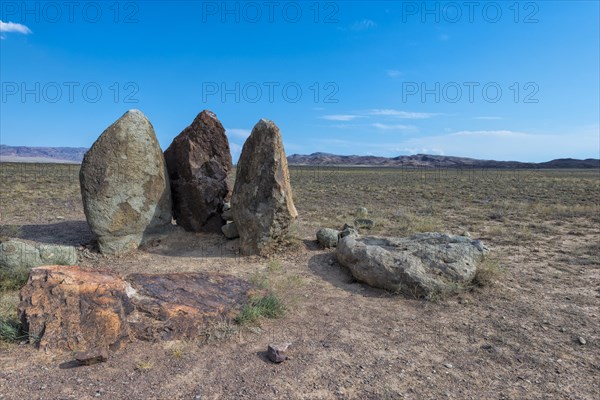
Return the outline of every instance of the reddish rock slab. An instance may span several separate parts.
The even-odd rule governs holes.
[[[191,339],[201,336],[211,323],[224,319],[234,319],[252,294],[258,290],[251,284],[233,276],[211,273],[174,273],[161,275],[143,274],[133,274],[128,276],[128,280],[134,291],[131,296],[131,301],[134,306],[135,311],[128,317],[134,336],[142,340],[160,340]]]
[[[44,349],[62,349],[74,351],[85,351],[90,349],[108,347],[115,350],[130,338],[126,317],[133,310],[126,292],[127,282],[108,271],[89,270],[74,266],[54,266],[38,267],[31,269],[28,281],[21,291],[18,314],[31,343],[35,343]]]
[[[20,294],[19,316],[31,342],[49,350],[57,349],[82,352],[92,352],[102,349],[116,350],[128,341],[134,339],[157,341],[161,340],[192,339],[203,336],[213,322],[235,318],[252,295],[260,291],[252,284],[232,276],[210,273],[133,274],[124,279],[106,270],[90,270],[75,266],[45,266],[31,269],[29,281]]]

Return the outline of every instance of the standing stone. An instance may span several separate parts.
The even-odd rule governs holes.
[[[173,213],[178,225],[189,231],[206,231],[219,232],[224,222],[220,215],[223,210],[225,201],[230,193],[230,189],[227,178],[232,168],[232,162],[228,140],[225,134],[225,130],[215,114],[205,109],[197,116],[193,122],[178,135],[164,153],[168,171],[173,199]]]
[[[171,223],[171,198],[164,158],[152,125],[140,110],[130,110],[104,131],[84,157],[80,172],[80,180],[84,211],[91,229],[97,237],[100,251],[104,254],[114,254],[137,248],[142,243],[145,234],[159,231]]]
[[[233,212],[233,219],[236,223],[240,238],[240,249],[242,254],[258,254],[263,255],[269,253],[274,245],[283,240],[287,236],[290,226],[298,216],[293,200],[286,157],[279,129],[272,121],[261,119],[253,129],[251,134],[244,145],[237,166],[236,177],[231,204]]]

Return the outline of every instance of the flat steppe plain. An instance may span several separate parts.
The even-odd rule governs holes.
[[[87,367],[63,368],[73,358],[71,353],[49,353],[18,342],[0,342],[0,399],[273,399],[597,399],[600,395],[600,176],[599,170],[424,170],[358,168],[292,167],[290,173],[299,220],[288,245],[270,258],[240,257],[236,251],[237,243],[217,235],[176,232],[124,257],[104,257],[94,252],[93,237],[85,221],[79,189],[77,165],[0,164],[0,235],[43,243],[78,245],[82,267],[107,267],[121,274],[136,272],[213,271],[236,275],[269,286],[288,307],[285,317],[241,326],[226,320],[208,328],[197,340],[155,343],[133,342],[102,364]],[[335,260],[333,251],[319,249],[314,240],[318,227],[341,227],[360,205],[367,208],[376,225],[370,235],[403,235],[431,231],[471,235],[492,249],[487,279],[463,294],[429,301],[402,297],[358,283]],[[269,342],[292,342],[289,361],[278,365],[267,362],[264,353]],[[0,293],[0,318],[14,318],[19,294],[13,290]]]

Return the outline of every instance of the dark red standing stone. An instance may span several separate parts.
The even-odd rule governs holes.
[[[183,130],[173,141],[164,154],[170,181],[173,200],[173,213],[178,225],[189,231],[220,232],[221,226],[225,223],[220,215],[222,211],[223,204],[230,195],[230,189],[227,178],[232,168],[232,162],[229,144],[222,125],[213,112],[204,109],[195,119],[192,124]]]

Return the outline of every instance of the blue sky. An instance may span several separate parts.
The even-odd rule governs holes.
[[[38,146],[90,146],[106,127],[130,108],[141,109],[152,122],[163,148],[205,108],[214,111],[227,129],[235,160],[253,125],[261,118],[271,118],[281,129],[287,154],[325,151],[340,154],[369,154],[387,156],[421,153],[440,154],[503,160],[540,161],[563,157],[600,157],[599,1],[483,2],[363,2],[359,1],[161,2],[3,2],[0,6],[0,69],[2,85],[0,124],[2,144]]]

